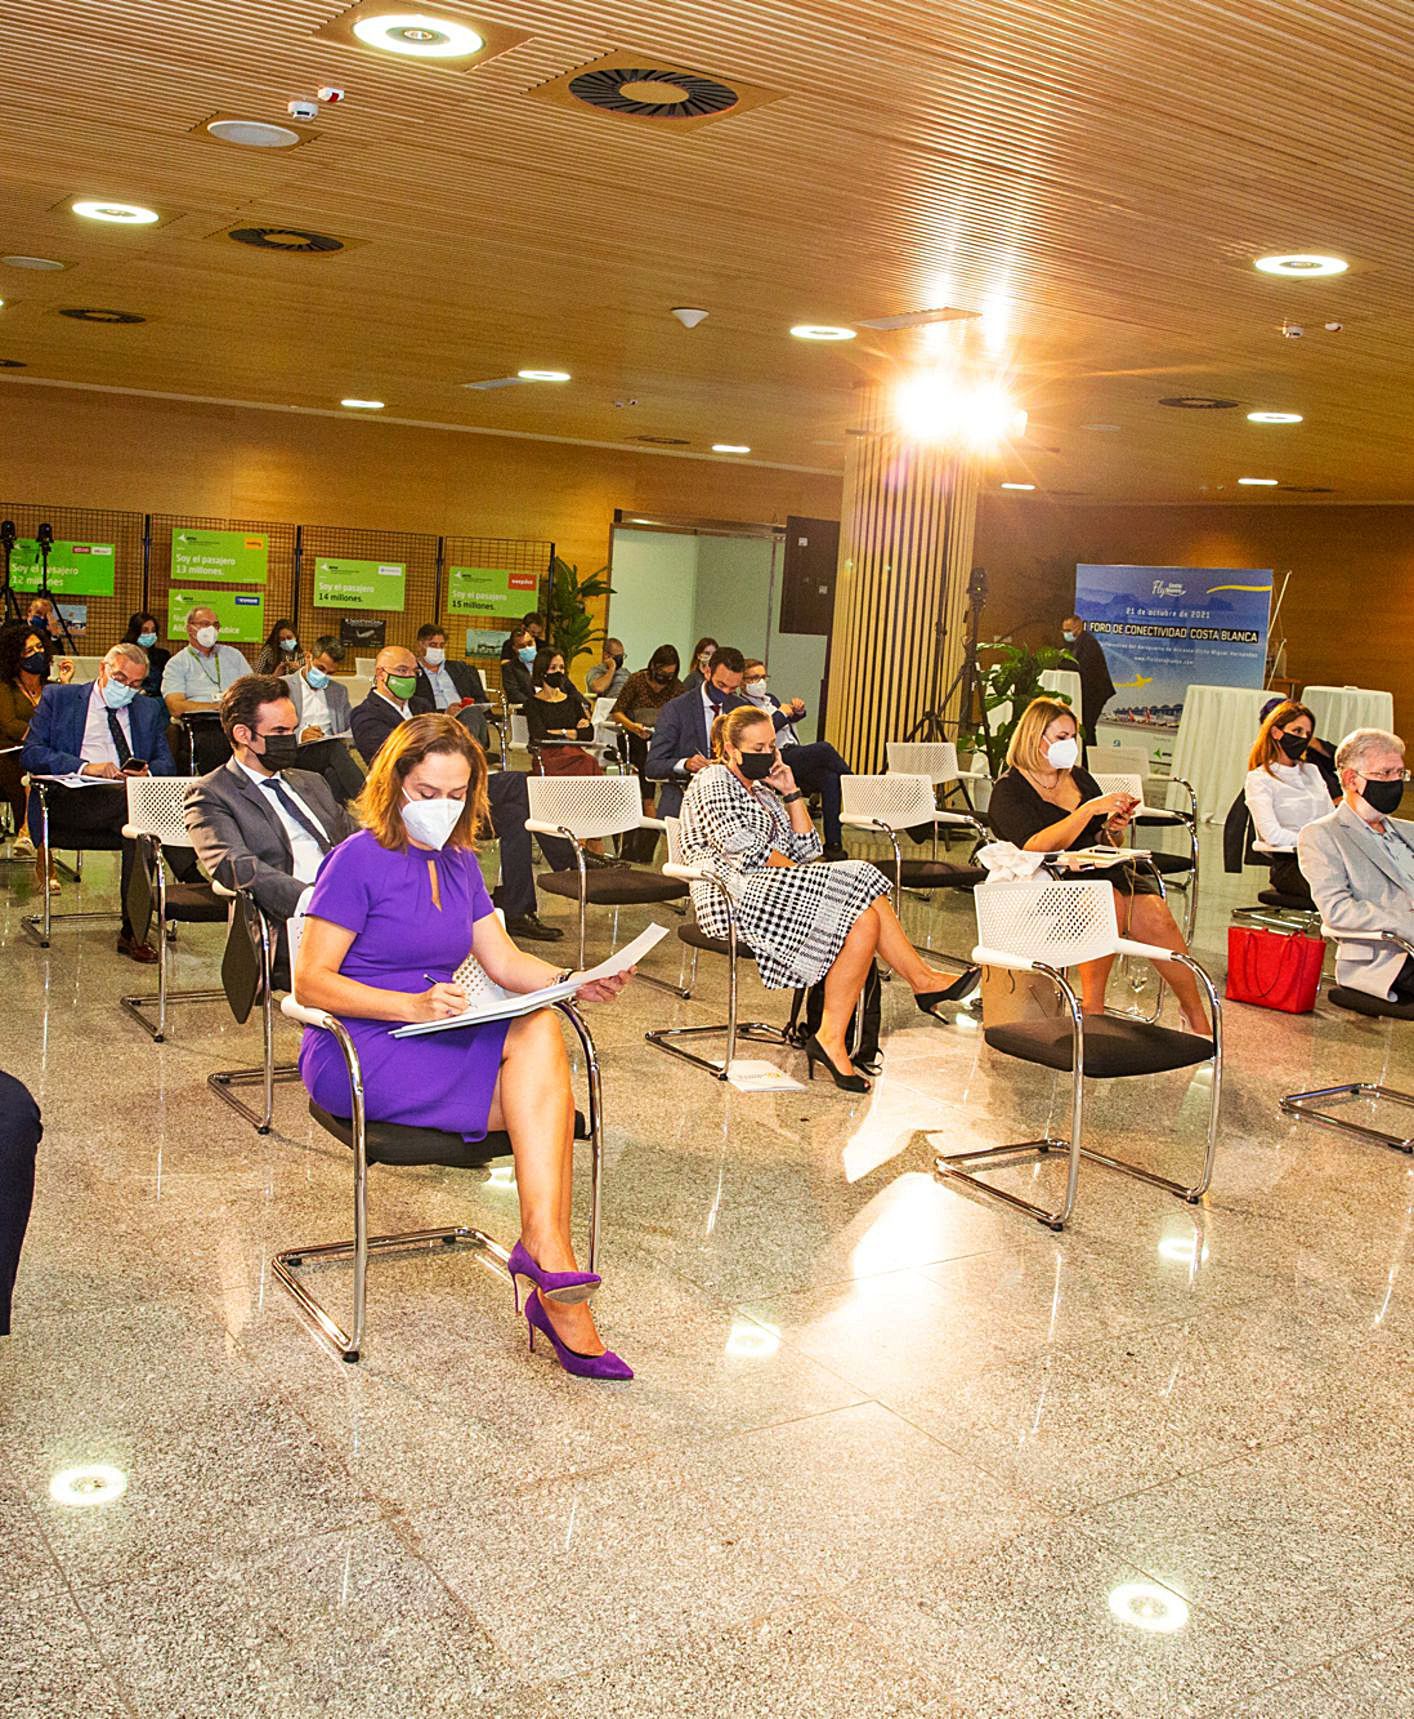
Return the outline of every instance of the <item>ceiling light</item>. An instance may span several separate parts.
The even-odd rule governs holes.
[[[207,132],[219,141],[239,146],[255,148],[289,148],[301,143],[301,134],[286,125],[250,119],[234,118],[223,118],[210,121],[206,127]]]
[[[1036,487],[1035,483],[1023,482],[1002,482],[999,487],[1004,490],[1017,491],[1034,491]]]
[[[1279,480],[1275,478],[1259,477],[1240,477],[1237,481],[1240,486],[1257,487],[1270,487],[1278,485]]]
[[[1224,397],[1191,394],[1161,397],[1158,402],[1161,406],[1179,409],[1194,410],[1227,410],[1236,408],[1239,404],[1238,400]]]
[[[799,324],[791,327],[790,332],[793,337],[803,340],[821,342],[840,342],[856,339],[856,330],[847,327],[831,325]]]
[[[521,369],[516,373],[521,380],[560,383],[571,381],[570,373],[558,370],[540,369]]]
[[[1248,421],[1253,423],[1275,425],[1287,425],[1300,423],[1304,420],[1302,414],[1291,412],[1269,411],[1254,411],[1247,414]]]
[[[1092,422],[1079,426],[1086,431],[1101,433],[1115,433],[1121,431],[1122,426],[1114,423]]]
[[[736,444],[717,443],[712,445],[712,451],[723,454],[745,455],[751,453],[751,449],[748,445]]]
[[[144,225],[156,223],[160,218],[157,212],[140,205],[91,199],[78,199],[69,204],[72,212],[84,218],[115,224]]]
[[[342,407],[357,410],[379,410],[384,409],[384,404],[381,400],[354,398],[343,398],[340,403]]]
[[[91,1507],[115,1502],[127,1489],[127,1478],[123,1471],[109,1464],[96,1463],[61,1470],[52,1477],[49,1488],[50,1497],[57,1503],[77,1507]]]
[[[431,58],[450,58],[478,53],[485,45],[484,37],[468,27],[450,20],[417,13],[393,13],[359,18],[353,25],[353,34],[366,45],[382,50],[414,57]]]
[[[12,254],[0,257],[0,263],[13,268],[34,271],[61,271],[71,266],[64,262],[53,259],[34,256]]]
[[[1254,267],[1260,272],[1287,277],[1312,277],[1337,275],[1346,271],[1349,265],[1347,261],[1335,256],[1310,253],[1289,253],[1264,256],[1254,260]]]

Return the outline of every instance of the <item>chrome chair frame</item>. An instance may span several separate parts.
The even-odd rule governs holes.
[[[368,1234],[366,1111],[360,1060],[351,1036],[337,1017],[304,1006],[288,995],[280,1007],[288,1019],[333,1033],[343,1055],[350,1082],[354,1170],[354,1233],[353,1240],[284,1249],[272,1259],[273,1275],[290,1294],[310,1330],[347,1363],[358,1363],[365,1343],[367,1266],[371,1254],[400,1250],[468,1245],[486,1253],[505,1270],[511,1250],[480,1229],[461,1225],[374,1236]],[[591,1205],[586,1269],[596,1271],[600,1244],[603,1144],[601,1075],[593,1038],[571,1001],[561,1001],[554,1005],[569,1021],[584,1052],[588,1097],[588,1136],[591,1149]],[[345,1260],[353,1261],[353,1315],[346,1331],[296,1274],[307,1262]]]
[[[1330,1114],[1320,1108],[1323,1103],[1351,1102],[1362,1098],[1414,1108],[1414,1096],[1379,1083],[1349,1082],[1321,1089],[1286,1095],[1280,1101],[1280,1111],[1303,1120],[1320,1123],[1407,1155],[1414,1155],[1414,1135],[1400,1136]],[[1414,957],[1414,943],[1396,934],[1385,932],[1346,932],[1322,925],[1322,935],[1338,943],[1343,939],[1387,944],[1401,949],[1407,956]],[[1398,1016],[1376,1012],[1369,1018],[1384,1018],[1391,1028]]]
[[[175,1002],[219,1002],[226,998],[221,988],[201,988],[172,991],[168,984],[168,948],[171,937],[167,917],[167,884],[163,861],[163,842],[156,835],[124,825],[124,834],[136,842],[138,849],[137,862],[147,865],[153,884],[157,928],[157,994],[132,994],[119,997],[119,1006],[146,1031],[155,1043],[165,1043],[168,1005]],[[143,1011],[156,1003],[156,1021],[151,1021]]]
[[[1175,827],[1183,830],[1189,842],[1188,878],[1184,881],[1169,875],[1166,881],[1169,886],[1181,892],[1185,898],[1184,942],[1191,944],[1197,913],[1200,871],[1199,864],[1200,853],[1196,794],[1185,778],[1152,778],[1127,772],[1099,772],[1091,772],[1103,792],[1111,791],[1105,784],[1121,784],[1124,791],[1132,791],[1127,786],[1131,781],[1137,786],[1140,803],[1134,812],[1130,826],[1131,835],[1137,840],[1138,827]],[[1187,790],[1190,802],[1189,812],[1150,805],[1144,802],[1145,782],[1152,779],[1178,784]],[[1154,864],[1155,875],[1164,876]]]
[[[1061,969],[1006,951],[979,944],[973,951],[973,960],[980,965],[1002,967],[1012,971],[1041,974],[1053,983],[1069,1016],[1072,1062],[1071,1119],[1068,1139],[1048,1134],[1035,1140],[957,1153],[939,1153],[934,1160],[935,1173],[964,1183],[1027,1214],[1052,1231],[1061,1231],[1072,1215],[1077,1195],[1080,1160],[1084,1157],[1171,1193],[1195,1205],[1210,1187],[1215,1162],[1222,1076],[1222,1025],[1220,996],[1211,978],[1197,962],[1164,949],[1116,936],[1112,951],[1153,961],[1176,961],[1190,969],[1206,989],[1213,1026],[1211,1065],[1213,1074],[1204,1160],[1197,1182],[1187,1185],[1082,1145],[1084,1097],[1084,1027],[1080,999]],[[1045,1157],[1054,1149],[1068,1152],[1065,1191],[1060,1206],[1049,1210],[956,1167],[960,1164],[1029,1155]]]
[[[121,922],[121,911],[68,910],[58,913],[53,912],[50,892],[46,884],[42,892],[42,910],[40,914],[24,916],[20,922],[21,931],[44,950],[51,947],[53,921],[62,920],[67,922],[104,920]],[[50,852],[49,829],[48,784],[45,778],[31,776],[30,783],[40,806],[41,840],[34,845],[42,852]],[[76,851],[77,864],[70,872],[77,881],[82,877],[82,849]],[[90,850],[112,852],[117,850],[105,848]]]
[[[299,1080],[298,1063],[277,1064],[274,1059],[275,1007],[273,981],[274,955],[279,932],[252,896],[213,881],[212,886],[217,895],[231,897],[233,913],[243,907],[254,914],[260,967],[260,1001],[262,1024],[262,1062],[258,1067],[221,1070],[207,1076],[208,1089],[252,1124],[259,1135],[270,1134],[273,1124],[274,1086]],[[263,1103],[260,1111],[237,1096],[232,1089],[260,1085]]]

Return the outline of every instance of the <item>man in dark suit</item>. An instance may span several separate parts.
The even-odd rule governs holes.
[[[711,657],[706,680],[689,685],[687,690],[663,706],[653,731],[645,771],[646,778],[665,783],[658,796],[658,816],[678,816],[685,788],[691,777],[710,762],[710,729],[717,715],[751,703],[739,693],[745,670],[745,656],[733,647],[719,647]],[[780,710],[769,713],[777,730],[789,726],[789,718]]]
[[[488,700],[480,672],[471,663],[447,659],[445,630],[432,622],[419,627],[414,650],[418,665],[418,681],[415,698],[435,709],[455,714],[484,749],[490,744],[487,714],[484,709],[461,710],[463,704],[484,705]]]
[[[0,1070],[0,1337],[9,1336],[12,1294],[33,1199],[37,1148],[43,1132],[39,1109],[29,1090],[17,1079]]]
[[[524,825],[530,813],[525,775],[517,772],[491,770],[487,781],[493,830],[500,844],[501,882],[492,897],[505,914],[507,931],[514,937],[537,941],[559,941],[564,931],[539,920],[530,837]],[[426,713],[431,707],[416,695],[417,659],[405,647],[390,646],[376,658],[374,689],[352,713],[352,727],[359,750],[370,767],[388,736],[408,717]],[[566,840],[542,836],[537,838],[552,871],[567,871],[574,866],[573,848]]]
[[[20,753],[23,768],[33,776],[82,775],[96,785],[82,787],[46,786],[49,811],[48,846],[121,849],[121,926],[117,950],[137,962],[155,963],[157,952],[135,937],[126,902],[136,847],[120,835],[127,816],[126,778],[130,775],[177,775],[166,737],[167,715],[160,701],[139,694],[148,671],[148,660],[141,646],[123,643],[109,649],[92,684],[46,684]],[[32,840],[42,836],[37,793],[28,808]]]
[[[1115,691],[1102,647],[1080,617],[1072,615],[1063,621],[1063,638],[1070,657],[1074,662],[1081,678],[1082,727],[1086,743],[1094,746],[1096,728],[1104,707]]]

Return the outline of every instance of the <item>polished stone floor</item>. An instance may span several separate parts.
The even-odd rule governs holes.
[[[257,1038],[217,1004],[179,1008],[169,1044],[154,1047],[115,1003],[153,977],[114,957],[109,925],[61,926],[47,954],[19,938],[28,874],[0,867],[0,941],[7,972],[0,1064],[30,1083],[46,1115],[37,1202],[10,1341],[0,1343],[0,1707],[8,1716],[599,1715],[1399,1715],[1414,1712],[1414,1545],[1407,1466],[1414,1423],[1414,1167],[1409,1159],[1280,1116],[1281,1093],[1357,1077],[1413,1087],[1410,1028],[1349,1018],[1323,1000],[1310,1018],[1229,1007],[1224,1126],[1214,1191],[1200,1207],[1088,1165],[1073,1226],[1062,1236],[933,1178],[931,1149],[1035,1137],[1052,1101],[1050,1078],[988,1053],[973,1022],[927,1023],[896,984],[885,988],[886,1071],[871,1096],[736,1093],[644,1044],[647,1027],[720,1019],[722,971],[709,960],[692,1004],[642,985],[591,1017],[604,1062],[608,1133],[603,1332],[639,1371],[629,1386],[583,1384],[528,1353],[504,1283],[471,1253],[375,1263],[366,1361],[342,1366],[307,1336],[268,1266],[277,1249],[349,1234],[350,1164],[283,1087],[276,1133],[263,1139],[207,1094],[208,1071],[254,1060]],[[1092,1134],[1157,1167],[1196,1162],[1210,1077],[1203,1072],[1091,1087]],[[511,1179],[383,1169],[372,1172],[375,1229],[466,1220],[514,1237]],[[1207,867],[1196,952],[1219,972],[1236,881]],[[970,943],[967,903],[907,906],[914,934],[956,951]],[[219,935],[199,929],[178,942],[177,983],[214,984]],[[98,1464],[116,1471],[104,1503],[56,1501],[55,1479]],[[112,861],[99,860],[59,905],[112,903]],[[995,1171],[1003,1185],[1055,1193],[1059,1165]],[[747,1013],[780,1020],[784,1003],[748,979]]]

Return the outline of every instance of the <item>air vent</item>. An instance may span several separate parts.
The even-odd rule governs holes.
[[[345,241],[326,234],[287,227],[242,227],[228,230],[228,237],[235,242],[261,250],[300,255],[333,254],[345,249]]]
[[[60,309],[58,314],[64,317],[85,322],[112,325],[132,325],[144,323],[147,319],[142,315],[112,308],[68,307]]]
[[[1308,494],[1328,494],[1335,493],[1334,487],[1324,486],[1293,484],[1281,484],[1280,490],[1287,493]]]
[[[22,361],[6,358],[0,360],[0,368],[11,369],[26,368],[28,363]]]
[[[690,445],[689,439],[645,434],[636,436],[632,439],[638,442],[648,445],[664,447],[685,447]]]
[[[721,75],[685,68],[652,54],[623,49],[581,67],[530,92],[536,98],[579,113],[587,107],[608,118],[627,120],[672,132],[698,128],[775,99],[777,93]]]
[[[1237,408],[1241,402],[1234,399],[1214,396],[1194,395],[1161,397],[1158,403],[1165,407],[1188,410],[1228,410]]]
[[[464,389],[475,391],[491,391],[509,387],[519,386],[523,385],[523,379],[516,374],[503,377],[479,380],[468,382],[461,385]]]

